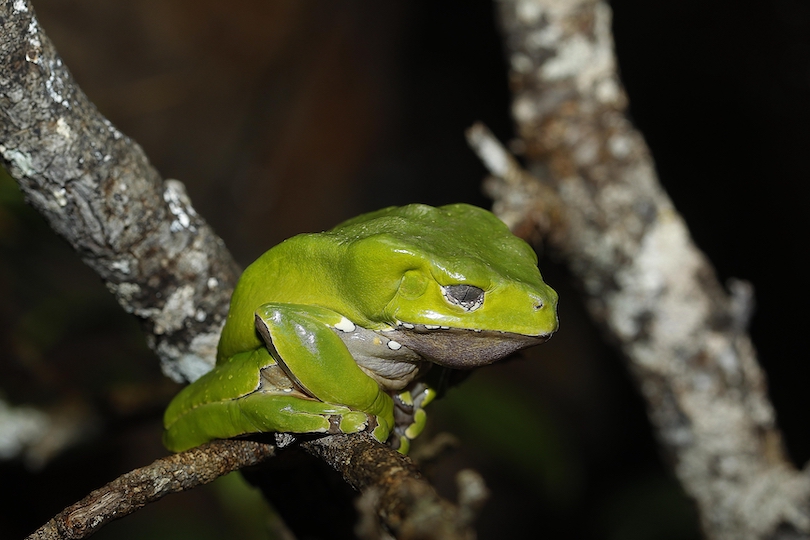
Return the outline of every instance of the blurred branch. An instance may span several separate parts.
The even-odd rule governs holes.
[[[27,467],[36,470],[41,468],[52,458],[77,441],[85,440],[89,434],[98,430],[99,419],[79,402],[60,403],[58,407],[40,408],[27,405],[13,407],[0,398],[0,460],[21,456]]]
[[[560,219],[550,241],[564,258],[586,296],[587,308],[622,350],[648,405],[648,414],[686,492],[696,501],[705,535],[714,539],[810,538],[810,471],[799,471],[787,460],[762,372],[746,329],[751,303],[750,286],[736,281],[729,296],[718,282],[708,259],[694,246],[684,222],[658,181],[650,153],[643,139],[625,117],[626,97],[617,75],[610,24],[612,15],[607,3],[596,0],[498,0],[497,5],[511,69],[513,111],[530,174],[509,173],[508,152],[479,127],[469,134],[494,176],[486,185],[495,200],[495,210],[515,228],[540,228],[535,210],[553,204]]]
[[[28,202],[44,215],[54,230],[67,239],[87,264],[99,274],[124,309],[140,318],[151,346],[160,356],[164,372],[176,380],[193,380],[213,366],[216,346],[238,270],[225,245],[191,206],[182,184],[175,180],[162,181],[140,147],[103,117],[78,87],[36,19],[28,0],[0,0],[0,152],[3,164],[19,184]],[[357,436],[335,436],[303,444],[304,448],[336,468],[355,489],[374,490],[378,520],[401,538],[470,538],[470,514],[440,499],[407,458],[361,434]],[[259,462],[274,455],[274,447],[246,441],[216,441],[129,472],[62,512],[30,538],[78,538],[86,536],[110,520],[121,517],[166,494],[192,488],[238,468]]]

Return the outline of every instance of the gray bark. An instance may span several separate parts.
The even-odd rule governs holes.
[[[71,244],[84,261],[99,274],[124,309],[140,318],[151,347],[159,354],[164,372],[176,381],[194,380],[213,366],[216,345],[238,269],[223,243],[193,208],[180,181],[163,181],[140,147],[102,116],[79,88],[39,24],[30,3],[23,0],[1,0],[0,11],[0,151],[3,164],[19,184],[28,202],[45,217],[53,229]]]
[[[549,240],[564,257],[584,293],[589,311],[620,347],[648,405],[648,414],[684,488],[697,504],[704,533],[712,539],[810,538],[810,472],[796,470],[786,457],[762,370],[746,330],[752,302],[750,286],[741,282],[730,283],[730,294],[718,283],[712,266],[691,240],[688,229],[658,181],[651,155],[642,137],[625,118],[626,97],[616,72],[608,4],[595,0],[500,0],[497,4],[511,69],[512,109],[532,177],[520,172],[491,138],[474,130],[472,136],[499,181],[490,181],[487,188],[496,199],[495,210],[516,229],[554,228]]]

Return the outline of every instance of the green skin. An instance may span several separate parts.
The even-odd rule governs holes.
[[[247,268],[237,284],[219,344],[216,367],[179,393],[164,414],[164,443],[171,451],[182,451],[208,441],[261,432],[314,433],[352,433],[370,429],[377,440],[390,443],[404,453],[425,424],[424,408],[436,392],[421,380],[432,364],[465,370],[489,364],[513,352],[547,340],[557,328],[557,294],[542,281],[534,251],[489,211],[463,204],[434,207],[415,205],[388,208],[359,216],[322,233],[297,235],[272,248]]]

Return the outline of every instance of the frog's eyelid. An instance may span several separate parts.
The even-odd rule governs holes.
[[[442,293],[446,300],[451,304],[460,306],[468,311],[473,311],[481,307],[484,301],[485,291],[478,287],[466,284],[460,284],[456,285],[442,286]]]

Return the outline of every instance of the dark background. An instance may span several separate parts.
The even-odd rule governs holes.
[[[485,171],[464,143],[463,129],[481,119],[504,141],[512,137],[506,69],[490,2],[478,0],[381,2],[156,0],[35,0],[39,18],[83,89],[114,124],[142,145],[161,174],[184,181],[194,203],[244,266],[276,242],[299,232],[323,230],[348,217],[390,204],[468,202],[488,206],[479,186]],[[797,0],[647,2],[643,0],[615,0],[613,6],[616,47],[633,119],[651,145],[662,181],[723,281],[733,276],[754,282],[758,307],[751,329],[792,458],[799,465],[810,459],[808,369],[802,344],[808,299],[803,253],[808,229],[807,194],[810,99],[810,5]],[[603,343],[553,254],[540,254],[544,276],[561,294],[561,330],[553,340],[513,361],[481,370],[429,410],[429,430],[423,440],[445,430],[459,436],[462,446],[424,468],[451,498],[453,473],[468,465],[482,472],[493,494],[479,521],[480,538],[516,537],[528,530],[549,538],[640,539],[697,538],[696,518],[658,451],[640,400],[619,357]],[[178,387],[163,378],[134,321],[124,314],[90,270],[25,206],[6,177],[0,183],[0,390],[12,404],[41,403],[73,418],[92,418],[93,437],[37,468],[18,460],[0,463],[0,538],[20,538],[64,507],[115,476],[165,454],[159,442],[161,410]],[[233,476],[213,487],[173,496],[103,530],[95,538],[260,538],[269,518],[260,501]]]

